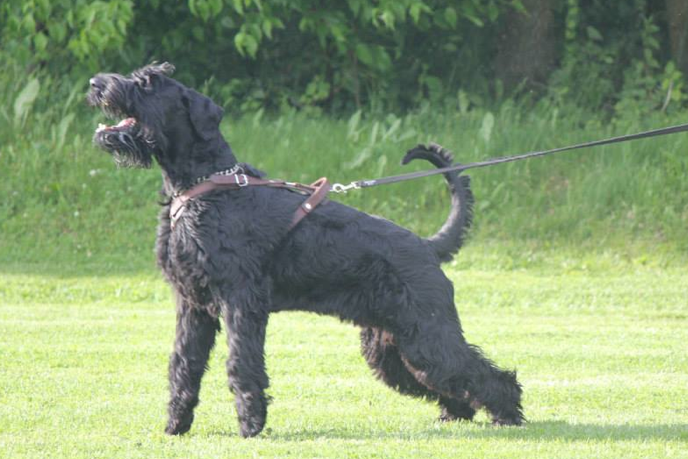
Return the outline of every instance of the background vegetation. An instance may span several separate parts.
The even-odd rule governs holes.
[[[95,71],[125,71],[154,60],[172,60],[179,68],[178,76],[192,86],[202,86],[231,111],[242,112],[258,108],[324,108],[336,114],[360,108],[398,111],[415,108],[425,100],[437,108],[480,107],[502,102],[506,96],[532,93],[618,116],[627,103],[636,102],[645,110],[675,111],[685,99],[681,75],[688,67],[688,8],[682,0],[608,2],[600,0],[353,0],[325,3],[313,0],[198,0],[178,1],[6,0],[0,8],[0,32],[3,62],[17,67],[13,70],[25,80],[27,73],[43,79],[59,77],[57,97],[62,97]]]
[[[207,374],[194,428],[184,439],[163,436],[166,395],[165,369],[175,322],[172,296],[154,267],[153,243],[160,178],[157,170],[116,170],[110,158],[90,145],[93,131],[102,117],[83,103],[89,77],[97,71],[127,72],[153,60],[174,62],[179,80],[212,96],[228,113],[221,127],[238,156],[277,177],[308,182],[323,176],[341,182],[402,172],[398,161],[409,147],[434,140],[452,149],[460,162],[551,147],[685,122],[688,64],[688,3],[684,0],[355,0],[324,2],[314,0],[0,0],[0,456],[12,457],[684,457],[688,446],[688,361],[685,350],[688,326],[688,138],[685,133],[470,172],[477,200],[472,240],[445,270],[453,282],[466,336],[502,365],[519,370],[528,425],[522,429],[492,428],[482,413],[475,423],[435,424],[436,408],[374,383],[359,353],[355,329],[329,318],[297,313],[271,317],[266,352],[273,399],[267,430],[257,440],[240,440],[222,366],[226,353],[220,338]],[[424,235],[435,232],[450,205],[442,179],[432,178],[353,193],[336,199],[392,219]]]
[[[4,64],[0,77],[0,192],[5,197],[0,204],[0,260],[33,262],[72,255],[102,259],[110,254],[148,263],[158,178],[153,171],[118,171],[89,144],[92,130],[100,119],[83,104],[88,78],[96,71],[126,72],[153,60],[169,60],[178,66],[177,78],[211,95],[231,115],[223,128],[239,156],[277,176],[308,181],[324,175],[339,181],[399,172],[397,163],[404,151],[419,142],[435,140],[454,150],[461,161],[562,145],[579,141],[680,122],[687,102],[683,76],[688,64],[688,9],[681,0],[609,2],[598,0],[426,0],[349,0],[345,2],[226,0],[157,1],[7,0],[0,5],[0,59]],[[551,247],[574,246],[603,251],[611,247],[632,259],[658,255],[682,259],[688,246],[687,158],[685,137],[681,135],[475,172],[478,238],[518,246],[528,241],[535,252]],[[423,233],[434,231],[448,203],[440,180],[426,180],[348,196],[343,201],[386,216]]]

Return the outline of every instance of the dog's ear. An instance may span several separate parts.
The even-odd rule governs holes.
[[[133,71],[131,75],[134,80],[136,81],[139,86],[145,89],[150,89],[153,84],[153,80],[161,76],[170,76],[175,70],[175,66],[167,62],[161,64],[153,63],[137,70]]]
[[[184,95],[183,99],[188,112],[191,123],[197,135],[204,140],[210,140],[216,136],[219,129],[219,124],[223,116],[223,109],[216,104],[209,98],[191,89],[187,89]]]

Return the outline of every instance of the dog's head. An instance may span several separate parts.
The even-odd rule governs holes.
[[[100,124],[95,132],[94,142],[114,156],[118,165],[129,167],[150,167],[154,156],[159,162],[178,148],[193,148],[188,144],[207,142],[219,137],[219,123],[222,117],[222,109],[208,98],[185,86],[170,77],[175,67],[168,63],[149,65],[133,72],[128,76],[109,73],[99,73],[90,79],[90,88],[87,98],[90,105],[100,108],[107,117],[120,121],[113,125]]]

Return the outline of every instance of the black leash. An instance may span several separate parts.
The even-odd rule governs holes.
[[[338,193],[343,193],[349,190],[363,188],[415,179],[455,171],[461,172],[468,169],[485,167],[494,165],[542,156],[565,151],[598,146],[634,140],[671,134],[681,132],[688,131],[688,124],[674,126],[646,131],[638,133],[615,137],[547,150],[531,152],[517,155],[500,157],[466,164],[458,164],[442,168],[409,173],[375,179],[354,181],[347,185],[338,183],[333,185],[331,191]]]

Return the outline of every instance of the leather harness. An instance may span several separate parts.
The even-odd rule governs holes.
[[[235,172],[228,174],[217,173],[209,176],[192,187],[174,196],[170,208],[170,220],[171,228],[174,229],[175,225],[186,209],[186,205],[191,199],[214,190],[237,190],[250,186],[264,186],[274,188],[282,188],[309,196],[297,209],[293,215],[289,230],[293,229],[298,223],[324,201],[331,188],[327,178],[321,178],[312,184],[307,185],[279,180],[262,179],[245,174]]]

